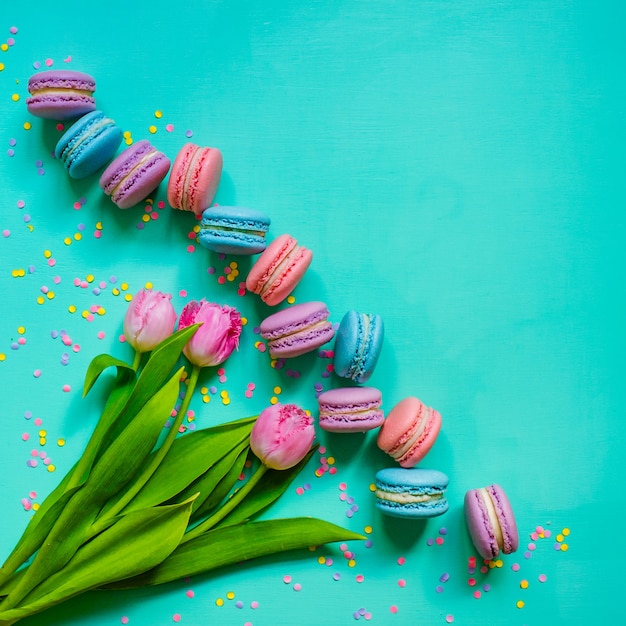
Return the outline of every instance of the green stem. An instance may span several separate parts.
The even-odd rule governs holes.
[[[136,372],[138,371],[139,366],[140,366],[143,355],[144,354],[136,350],[134,356],[132,365],[132,369]]]
[[[248,481],[239,489],[233,493],[233,494],[221,508],[212,515],[183,536],[180,545],[181,545],[197,537],[212,528],[226,517],[229,513],[235,509],[238,505],[252,490],[259,482],[267,470],[267,466],[262,464]]]
[[[152,457],[149,463],[121,498],[105,511],[91,527],[90,532],[93,536],[107,528],[110,524],[110,520],[123,510],[139,492],[152,476],[169,450],[177,435],[183,419],[186,414],[201,371],[199,366],[193,365],[183,400],[175,418],[163,443]]]

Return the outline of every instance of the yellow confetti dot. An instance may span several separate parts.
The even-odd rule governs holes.
[[[123,137],[126,138],[132,137],[131,136],[131,132],[129,131],[124,131],[123,133]]]
[[[248,319],[244,317],[242,317],[241,320],[241,322],[243,326],[247,325],[248,321]]]
[[[334,465],[335,463],[335,458],[331,456],[329,458],[328,456],[327,463],[329,465]]]
[[[86,277],[86,281],[89,283],[93,282],[94,280],[94,275],[92,274],[88,274]]]
[[[325,564],[326,560],[327,559],[323,556],[319,556],[317,560],[319,564]]]
[[[568,528],[564,528],[562,531],[562,535],[567,536],[571,535],[570,534],[570,529]]]
[[[503,565],[503,561],[500,559],[499,559],[495,561],[495,563],[496,567],[501,568]]]
[[[8,44],[4,43],[3,42],[0,46],[0,49],[3,51],[7,51],[8,49]]]
[[[72,241],[70,237],[65,237],[64,240],[63,239],[65,245],[67,246],[71,245]]]
[[[369,489],[371,492],[375,492],[376,490],[376,485],[374,483],[370,483],[369,488]]]
[[[317,547],[315,546],[309,546],[308,549],[311,553],[312,552],[316,551]]]
[[[62,447],[64,446],[66,442],[65,439],[61,438],[60,437],[57,441],[57,445],[60,447]]]
[[[35,512],[39,510],[40,506],[38,503],[34,503],[32,506],[33,511],[35,511]]]
[[[348,566],[351,568],[355,567],[356,565],[356,561],[354,559],[350,559],[348,562]]]
[[[562,534],[558,534],[556,537],[556,541],[558,542],[562,542],[564,540],[564,536]]]
[[[237,277],[233,274],[235,273],[231,273],[227,275],[227,279],[229,282],[233,282],[236,278]]]
[[[0,63],[0,71],[3,71],[5,68],[4,64]]]
[[[153,125],[150,125],[148,129],[151,134],[155,134],[157,131],[157,127]]]
[[[41,305],[42,304],[46,301],[45,300],[43,296],[39,296],[36,301],[37,301],[37,303]]]
[[[275,386],[273,390],[273,393],[275,394],[279,394],[283,391],[282,390],[280,386]]]
[[[0,353],[0,361],[5,361],[6,359],[6,354],[4,353]]]
[[[223,606],[224,604],[224,600],[221,598],[217,598],[215,602],[215,604],[219,607]]]
[[[132,295],[130,294],[126,294],[124,297],[124,299],[128,302],[132,301]]]
[[[13,101],[15,102],[19,101],[20,97],[19,94],[15,93],[11,96]]]
[[[23,326],[19,326],[17,329],[18,334],[23,335],[25,332],[25,327]]]
[[[52,255],[51,251],[49,250],[45,250],[43,253],[44,258],[49,259]]]
[[[231,263],[230,261],[229,267],[232,269],[236,269],[238,267],[238,263],[236,261],[232,261]]]
[[[496,567],[496,565],[495,561],[491,560],[488,564],[489,568],[492,569]]]
[[[288,304],[293,304],[296,300],[294,296],[292,295],[290,295],[287,299]]]
[[[210,396],[206,395],[203,395],[202,399],[205,404],[210,402],[211,399]]]
[[[12,276],[15,277],[22,277],[25,275],[25,271],[22,269],[16,269],[12,270]]]
[[[527,589],[529,585],[529,584],[527,580],[522,580],[520,583],[520,587],[523,589]]]
[[[146,198],[145,201],[147,205],[150,205],[150,207],[154,204],[154,200],[151,198]],[[147,206],[146,209],[148,208]]]
[[[520,600],[516,603],[517,608],[520,609],[524,607],[525,605],[524,601]]]
[[[31,123],[29,122],[25,122],[23,125],[24,130],[30,130],[32,127]]]
[[[124,291],[128,290],[128,284],[124,282],[120,286],[121,290]]]
[[[146,282],[145,285],[145,289],[150,290],[153,288],[153,284],[150,282]]]
[[[112,290],[112,294],[115,296],[119,295],[120,294],[120,290],[117,288],[113,288]]]
[[[100,316],[106,315],[105,314],[106,312],[105,308],[100,306],[97,310],[96,313]]]
[[[76,306],[72,304],[68,307],[68,311],[73,314],[74,313],[76,312],[77,308]]]
[[[87,319],[89,317],[90,313],[88,310],[83,310],[81,314],[82,318]]]
[[[231,591],[229,593],[228,591],[226,595],[229,600],[231,600],[235,598],[235,593]]]
[[[75,233],[73,237],[74,237],[74,240],[79,241],[82,239],[82,234],[80,233]]]
[[[204,395],[208,393],[208,387],[204,386],[200,388],[200,393]]]
[[[223,397],[228,397],[228,392],[226,390],[222,390],[220,393],[220,397],[225,398]]]
[[[146,223],[150,221],[151,218],[149,214],[148,215],[147,213],[142,215],[142,221]]]
[[[102,230],[103,226],[101,221],[98,221],[95,226],[96,229],[98,230]]]
[[[270,399],[270,403],[273,405],[278,403],[278,398],[276,396],[272,396]]]
[[[570,548],[569,547],[567,543],[562,543],[560,547],[560,550],[562,551],[566,551]]]
[[[41,437],[39,440],[40,445],[43,446],[46,444],[46,439],[45,437]]]
[[[231,401],[229,397],[226,397],[222,399],[222,404],[225,405],[229,405]]]
[[[56,468],[55,465],[51,464],[47,466],[47,471],[50,472],[54,472]]]
[[[154,113],[155,118],[160,119],[161,119],[163,114],[161,110],[156,110]]]
[[[46,295],[49,300],[53,299],[55,297],[55,293],[53,291],[49,291]]]
[[[46,437],[47,433],[47,431],[42,429],[42,430],[39,431],[39,436],[42,437]]]

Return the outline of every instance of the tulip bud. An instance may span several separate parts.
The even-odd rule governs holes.
[[[312,417],[299,407],[292,404],[282,405],[277,403],[263,410],[253,426],[250,438],[250,446],[255,455],[268,467],[281,470],[291,468],[303,459],[310,449],[315,433]]]
[[[200,367],[215,366],[225,361],[237,346],[242,327],[240,312],[233,308],[212,303],[203,300],[199,301],[191,301],[182,310],[177,328],[181,329],[196,323],[202,324],[183,349],[183,352],[192,364]]]
[[[126,339],[136,351],[142,353],[151,351],[161,342],[172,334],[177,315],[171,303],[171,295],[156,291],[143,289],[136,294],[131,302],[124,319],[123,328]]]

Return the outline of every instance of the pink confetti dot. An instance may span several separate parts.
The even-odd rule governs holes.
[[[2,235],[6,238],[8,238],[10,236],[11,232],[10,230],[6,229],[5,228],[2,232]]]
[[[125,616],[123,616],[120,621],[121,621],[122,624],[128,624],[129,622],[129,618]]]
[[[452,623],[454,622],[454,618],[453,615],[449,614],[447,614],[445,619],[447,623]]]
[[[396,605],[392,605],[390,608],[390,612],[393,614],[397,614],[398,610],[398,607]]]
[[[356,582],[358,583],[362,583],[364,580],[364,576],[361,574],[360,574],[356,576]]]
[[[538,577],[539,582],[543,583],[546,582],[547,578],[546,574],[540,574]]]
[[[68,384],[64,384],[62,388],[63,392],[70,392],[71,390],[71,386]]]
[[[257,601],[253,601],[250,603],[250,607],[253,609],[257,609],[259,606],[259,602]]]
[[[402,566],[403,565],[404,565],[406,561],[405,557],[399,557],[397,560],[398,565]]]
[[[186,592],[186,596],[189,598],[193,598],[195,595],[194,591],[192,590],[187,590]]]
[[[22,440],[24,441],[28,441],[30,437],[31,436],[27,433],[23,433],[22,436]]]
[[[97,334],[97,338],[102,340],[103,339],[105,338],[105,332],[103,331],[99,331]]]
[[[34,422],[36,426],[40,426],[43,422],[42,422],[41,418],[36,418],[34,421]]]
[[[299,495],[303,495],[304,493],[304,489],[301,487],[297,487],[296,490],[296,494]]]
[[[475,599],[479,599],[481,596],[481,591],[479,590],[477,590],[473,592],[473,595]]]
[[[53,64],[53,60],[50,58],[49,58],[45,60],[45,64],[47,67],[51,67]]]
[[[35,378],[39,378],[41,375],[41,371],[40,369],[36,369],[35,371],[34,369],[33,375]]]
[[[14,26],[12,26],[11,28],[10,26],[9,32],[12,34],[17,34],[18,30],[18,28]]]
[[[170,123],[165,126],[165,130],[168,132],[173,132],[174,128],[174,125]]]
[[[531,543],[528,544],[528,548],[530,551],[534,551],[536,548],[536,544],[531,542]]]
[[[290,584],[292,580],[292,577],[289,575],[285,575],[283,578],[283,582],[286,584]]]
[[[517,563],[513,563],[511,567],[512,571],[516,572],[520,570],[520,565]]]
[[[295,583],[293,586],[294,591],[298,592],[302,589],[302,585],[299,583]]]
[[[181,621],[181,615],[177,613],[172,616],[172,620],[177,623]]]
[[[403,579],[399,579],[397,585],[402,588],[406,587],[406,581]]]

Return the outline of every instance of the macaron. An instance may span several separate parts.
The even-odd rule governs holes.
[[[260,327],[260,333],[263,338],[268,340],[269,353],[272,358],[291,358],[310,352],[320,347],[332,339],[334,335],[334,328],[328,320],[329,312],[324,302],[313,301],[294,305],[269,316],[262,321]]]
[[[437,470],[417,468],[408,469],[402,468],[386,468],[377,472],[375,478],[375,485],[376,507],[386,515],[403,518],[427,518],[442,515],[448,510],[449,506],[445,493],[449,480],[447,475]]]
[[[243,207],[215,205],[207,208],[202,215],[201,227],[198,238],[200,244],[209,250],[219,253],[238,255],[251,255],[259,253],[267,249],[266,237],[270,224],[270,218],[260,211]]]
[[[319,425],[323,430],[340,433],[345,432],[365,432],[381,426],[384,421],[384,414],[381,408],[382,396],[381,391],[375,388],[362,386],[363,387],[352,387],[336,388],[322,393],[318,396],[319,412]]]
[[[55,155],[63,164],[72,178],[83,178],[95,172],[107,163],[114,155],[122,141],[123,135],[122,131],[113,120],[100,111],[93,111],[79,118],[60,138],[55,149]]]
[[[202,147],[192,143],[187,143],[180,150],[172,166],[167,189],[168,202],[173,208],[192,212],[199,218],[205,209],[209,207],[215,196],[220,181],[223,164],[223,159],[220,150],[216,148]]]
[[[418,464],[426,455],[433,445],[440,431],[442,420],[439,412],[428,407],[415,397],[408,397],[396,404],[388,414],[378,434],[377,443],[378,447],[392,457],[404,468],[411,468]]]
[[[297,242],[291,235],[283,234],[273,241],[269,245],[260,255],[250,270],[246,280],[246,286],[248,290],[259,295],[264,302],[270,306],[274,306],[280,303],[293,291],[304,275],[312,260],[312,252]]]
[[[519,534],[514,514],[508,498],[503,488],[496,484],[482,488],[474,489],[467,491],[464,500],[464,509],[467,527],[472,541],[479,554],[485,559],[492,559],[497,557],[501,551],[505,554],[515,552],[519,545]]]
[[[378,360],[382,348],[384,335],[384,326],[382,318],[378,314],[361,313],[351,309],[344,315],[338,328],[335,345],[333,363],[335,373],[342,377],[360,383],[366,382],[372,374]]]
[[[101,176],[99,183],[103,190],[119,208],[126,209],[135,205],[155,190],[167,174],[170,166],[170,160],[161,152],[155,148],[146,140],[140,140],[126,149],[110,163]]]
[[[30,77],[28,83],[28,92],[32,95],[26,99],[27,108],[30,113],[38,117],[56,120],[64,120],[76,118],[95,110],[96,104],[93,96],[96,86],[95,79],[88,74],[70,70],[50,70],[38,73]]]

